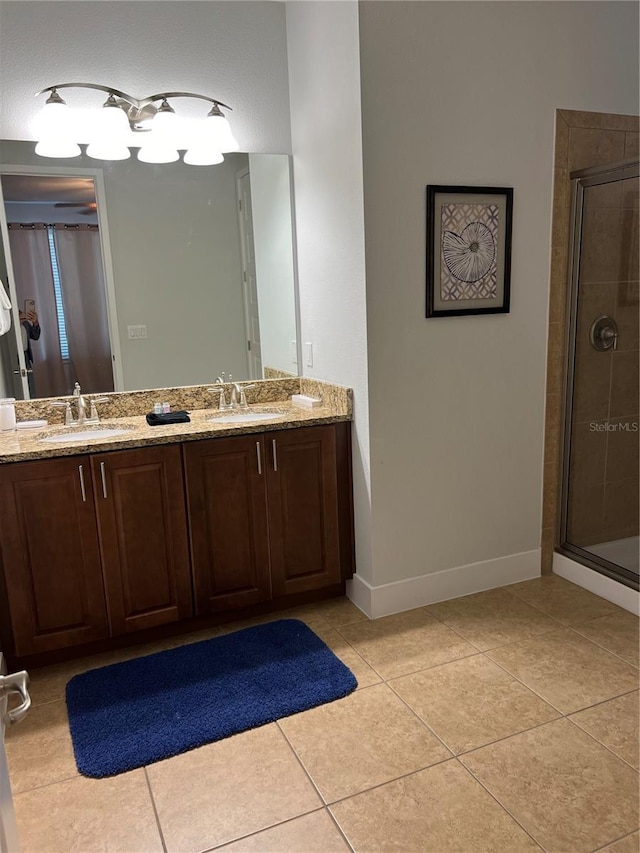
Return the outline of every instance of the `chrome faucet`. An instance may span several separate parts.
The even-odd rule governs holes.
[[[234,409],[238,408],[243,409],[248,408],[248,404],[246,398],[246,390],[256,387],[255,384],[251,384],[242,386],[238,383],[233,383],[231,397],[230,408]]]
[[[106,397],[99,397],[86,399],[82,393],[80,384],[76,382],[74,388],[73,395],[76,399],[77,413],[77,419],[69,422],[74,425],[94,424],[99,423],[99,417],[96,404],[108,401]],[[70,411],[70,405],[68,403],[68,407],[64,423],[68,423],[67,419]],[[87,404],[90,407],[89,416],[86,415]]]
[[[73,395],[76,399],[77,413],[76,423],[80,425],[85,423],[86,419],[86,404],[85,399],[81,392],[81,385],[76,381],[74,388]]]

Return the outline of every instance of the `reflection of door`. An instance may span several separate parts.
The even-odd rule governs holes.
[[[6,669],[4,658],[0,651],[0,785],[0,853],[18,853],[19,846],[7,760],[4,744],[6,725],[17,722],[23,718],[30,706],[30,699],[27,691],[28,679],[26,672],[15,673],[9,676],[5,675]],[[7,708],[9,694],[15,692],[20,693],[23,704],[9,712]]]
[[[257,287],[251,200],[250,183],[250,174],[248,170],[243,170],[236,177],[241,250],[242,254],[243,295],[249,370],[249,379],[262,379],[262,367]]]
[[[70,393],[77,380],[88,394],[112,391],[122,387],[117,328],[102,175],[96,170],[53,169],[51,175],[47,167],[0,166],[0,227],[6,271],[15,322],[27,299],[35,301],[38,323],[32,325],[40,334],[26,337],[19,321],[14,333],[17,357],[5,339],[0,352],[7,391],[12,371],[22,378],[23,393],[15,388],[15,397],[58,396]]]

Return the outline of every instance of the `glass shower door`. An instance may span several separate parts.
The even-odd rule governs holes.
[[[637,588],[639,569],[639,507],[638,484],[640,424],[639,381],[638,163],[583,170],[572,175],[574,191],[568,363],[566,395],[561,548],[599,571]]]

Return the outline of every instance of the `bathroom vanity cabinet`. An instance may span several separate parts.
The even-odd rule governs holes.
[[[18,657],[64,648],[177,620],[192,614],[191,587],[180,446],[173,445],[11,464],[0,467],[0,544],[5,592],[2,599],[9,608],[2,621],[11,625],[14,651]]]
[[[188,626],[190,617],[216,616],[266,601],[284,607],[288,598],[323,590],[338,592],[344,579],[353,575],[353,534],[349,422],[314,426],[13,463],[0,465],[0,501],[1,611],[3,648],[16,660],[61,651],[177,622]]]
[[[346,423],[271,432],[264,434],[194,442],[184,446],[188,509],[190,519],[196,611],[199,615],[340,584],[345,568],[351,575],[350,542],[350,479]]]

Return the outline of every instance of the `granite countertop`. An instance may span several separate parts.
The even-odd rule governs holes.
[[[50,458],[141,447],[225,436],[232,436],[352,420],[351,414],[338,405],[333,405],[327,400],[323,406],[310,409],[296,406],[290,402],[281,401],[250,406],[250,412],[277,412],[279,417],[270,419],[237,423],[216,423],[215,415],[228,415],[234,412],[219,412],[215,407],[190,411],[191,422],[164,426],[149,426],[144,416],[133,416],[117,418],[105,418],[97,425],[77,427],[51,426],[44,429],[20,430],[0,433],[0,463]],[[113,436],[79,441],[74,439],[74,432],[109,428],[126,428],[126,432]],[[43,442],[41,438],[62,433],[68,436],[68,440],[53,443]]]

